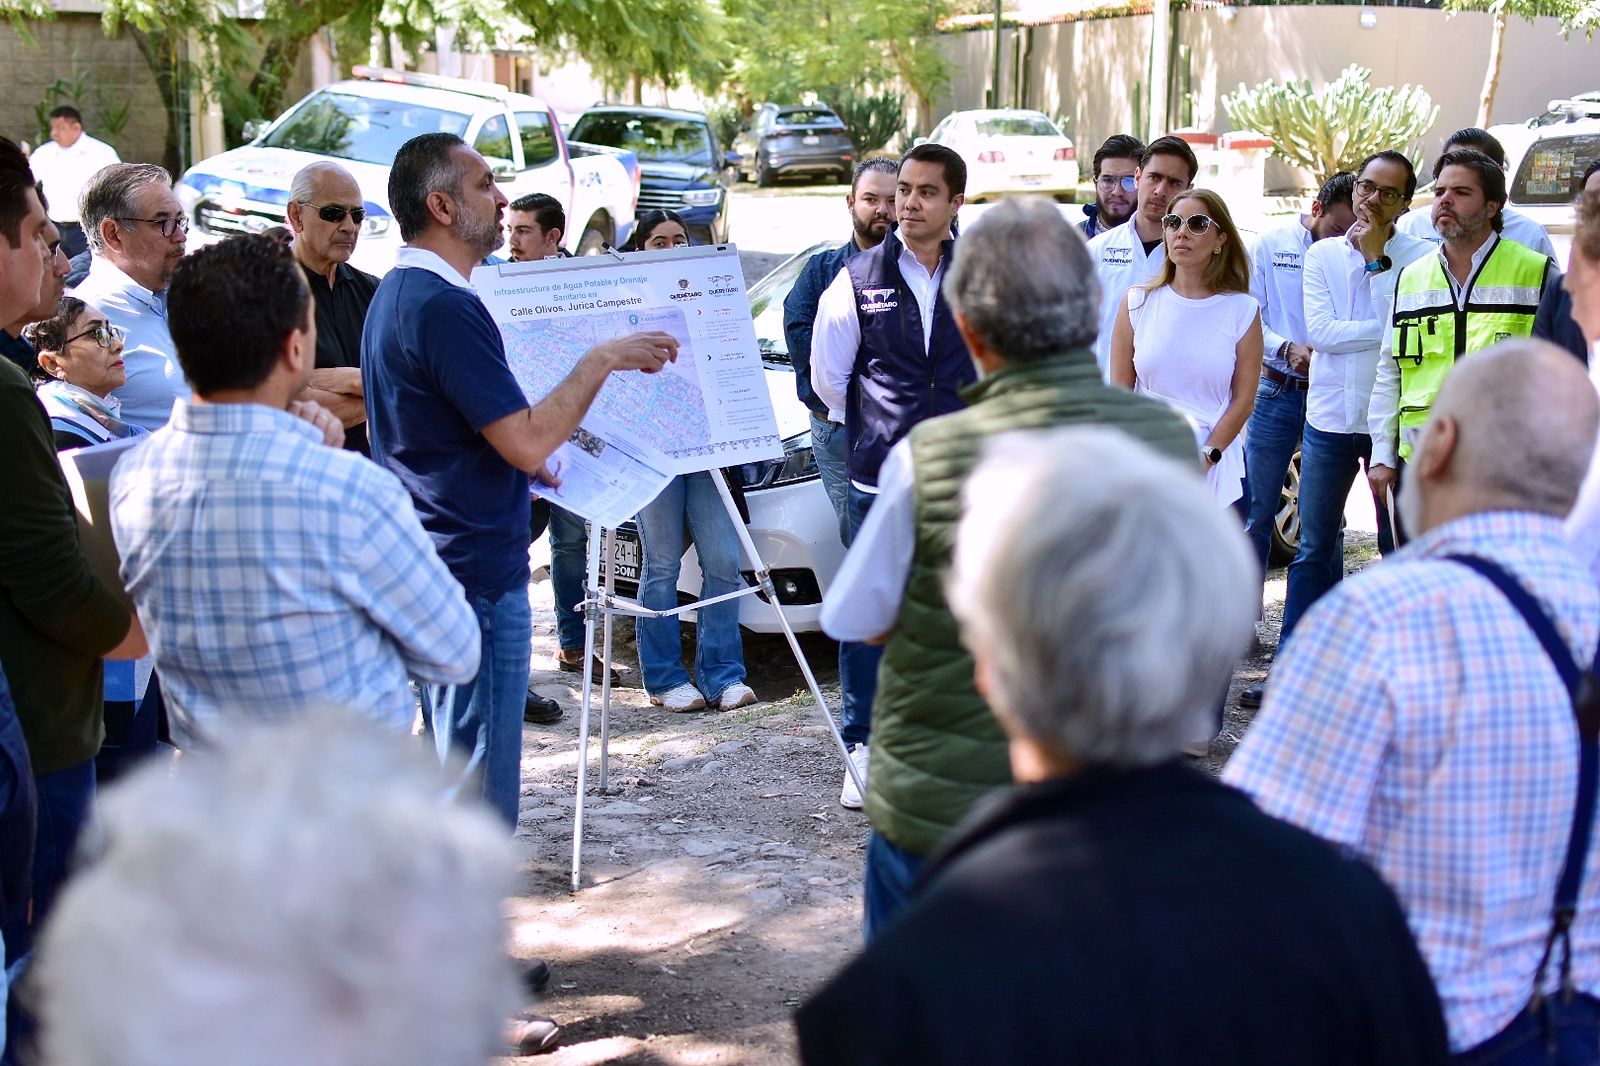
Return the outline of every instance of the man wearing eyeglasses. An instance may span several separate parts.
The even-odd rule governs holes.
[[[1145,150],[1135,175],[1137,207],[1126,223],[1102,233],[1089,242],[1089,250],[1101,288],[1100,327],[1094,350],[1102,377],[1108,377],[1112,337],[1118,313],[1131,286],[1149,281],[1165,262],[1162,221],[1170,204],[1192,185],[1198,171],[1198,162],[1191,148],[1180,137],[1164,136],[1153,141]]]
[[[317,325],[315,363],[309,386],[301,398],[317,401],[339,419],[345,430],[345,448],[369,454],[363,385],[360,370],[361,337],[368,312],[380,280],[348,264],[359,239],[365,215],[364,203],[357,180],[343,167],[330,161],[319,161],[302,168],[292,179],[286,219],[294,233],[293,252],[305,275],[312,294]]]
[[[1086,219],[1078,225],[1087,240],[1126,222],[1135,208],[1136,176],[1145,148],[1143,143],[1131,135],[1117,134],[1107,139],[1093,157],[1093,174],[1096,202],[1083,208]]]
[[[189,397],[191,391],[178,362],[168,326],[165,292],[173,272],[185,253],[188,222],[165,169],[155,164],[114,164],[99,171],[85,188],[79,210],[94,256],[89,275],[73,294],[104,311],[110,323],[127,331],[123,356],[128,382],[116,391],[124,420],[152,431],[167,423],[175,399]]]

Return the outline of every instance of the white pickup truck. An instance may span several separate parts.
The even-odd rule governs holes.
[[[631,235],[641,178],[637,158],[630,152],[567,141],[552,110],[539,100],[496,85],[392,70],[356,67],[352,78],[312,92],[269,125],[250,143],[195,164],[177,183],[176,192],[190,218],[190,248],[284,223],[291,178],[301,167],[320,159],[335,159],[353,174],[361,189],[367,214],[352,264],[378,276],[391,270],[401,239],[387,200],[388,175],[397,149],[413,136],[440,131],[459,134],[491,164],[508,200],[539,191],[556,197],[565,207],[568,223],[564,241],[568,250],[580,255],[599,252],[604,241],[618,247]]]

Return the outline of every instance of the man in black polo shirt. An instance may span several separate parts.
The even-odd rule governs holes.
[[[361,192],[352,174],[334,162],[318,161],[300,170],[292,180],[286,218],[294,232],[293,251],[305,274],[313,297],[317,335],[315,368],[304,398],[316,400],[340,419],[345,429],[346,447],[369,455],[363,386],[359,367],[363,326],[380,279],[348,265],[357,243],[365,214]]]

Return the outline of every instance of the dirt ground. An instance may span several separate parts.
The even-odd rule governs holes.
[[[838,806],[843,764],[783,638],[744,634],[750,683],[764,702],[738,711],[671,714],[650,706],[639,683],[630,623],[618,623],[615,655],[623,681],[613,692],[608,790],[598,788],[598,709],[595,713],[580,892],[569,892],[578,731],[579,678],[551,670],[555,644],[546,583],[534,584],[536,689],[566,705],[568,716],[556,726],[526,728],[521,822],[517,836],[524,858],[524,895],[511,904],[517,951],[549,959],[555,972],[546,996],[532,1008],[556,1018],[565,1027],[562,1049],[532,1060],[561,1066],[596,1063],[665,1064],[785,1064],[797,1061],[790,1017],[796,1005],[858,950],[866,817]],[[1263,678],[1276,646],[1284,583],[1279,569],[1269,574],[1258,648],[1236,671],[1223,730],[1202,765],[1218,773],[1250,721],[1237,706],[1238,690]],[[836,646],[818,634],[800,642],[832,705],[838,703]],[[1370,538],[1353,537],[1348,558],[1357,567],[1371,558]]]

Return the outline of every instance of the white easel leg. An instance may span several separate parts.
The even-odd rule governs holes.
[[[866,786],[856,767],[795,634],[781,608],[769,571],[760,556],[743,521],[721,470],[712,470],[711,475],[740,540],[744,551],[756,574],[757,582],[762,588],[776,616],[805,679],[813,695],[822,718],[826,722],[850,777],[862,795],[866,795]]]
[[[589,731],[593,689],[591,664],[595,645],[595,618],[599,609],[596,593],[598,586],[601,561],[601,529],[591,524],[588,540],[585,586],[585,634],[582,675],[580,723],[571,872],[571,890],[577,893],[579,886],[589,750]]]
[[[611,701],[611,683],[614,616],[610,609],[603,609],[603,642],[601,692],[601,754],[599,786],[601,794],[609,793],[609,744]],[[613,590],[614,576],[612,562],[614,558],[615,530],[607,529],[605,533],[604,549],[600,583],[605,593],[603,604],[608,608]],[[586,670],[593,671],[586,662]]]

